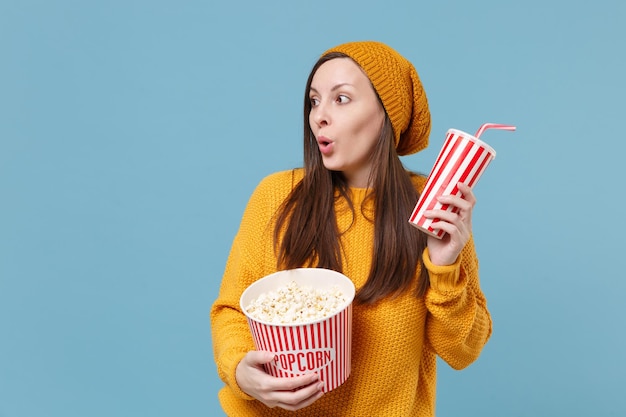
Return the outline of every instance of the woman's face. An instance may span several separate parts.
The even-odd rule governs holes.
[[[313,77],[309,94],[311,102],[311,110],[309,114],[309,124],[319,146],[324,165],[328,170],[342,171],[351,187],[366,188],[372,165],[370,157],[376,144],[379,139],[385,116],[384,110],[368,78],[356,63],[348,58],[337,58],[326,62],[319,67]]]

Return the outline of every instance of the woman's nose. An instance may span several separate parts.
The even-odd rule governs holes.
[[[319,126],[327,126],[330,122],[330,118],[326,106],[321,103],[316,106],[316,107],[312,109],[314,122]]]

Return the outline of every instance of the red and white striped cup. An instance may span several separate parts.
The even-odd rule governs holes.
[[[481,140],[465,132],[449,128],[446,139],[413,212],[409,219],[410,223],[428,234],[442,239],[444,232],[431,226],[440,219],[428,219],[423,216],[425,211],[435,209],[439,210],[456,211],[451,206],[442,204],[437,201],[437,197],[444,195],[460,195],[457,185],[460,181],[473,188],[488,165],[496,156],[495,150]]]
[[[240,299],[240,305],[247,319],[253,338],[256,349],[276,353],[275,359],[264,367],[270,375],[278,377],[292,377],[308,373],[317,373],[324,384],[323,392],[328,392],[343,384],[351,373],[352,324],[352,304],[355,294],[355,287],[351,280],[340,272],[319,268],[300,268],[290,270],[280,271],[262,278],[250,285],[243,293]],[[290,324],[278,324],[266,322],[254,318],[247,312],[246,307],[262,294],[285,286],[293,281],[300,286],[307,286],[328,291],[336,285],[345,297],[345,301],[334,314],[323,319],[304,323]]]

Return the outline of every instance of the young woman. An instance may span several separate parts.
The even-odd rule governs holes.
[[[479,284],[478,265],[471,234],[471,219],[475,198],[470,188],[459,183],[462,197],[442,196],[440,201],[458,207],[458,214],[433,210],[427,216],[442,219],[434,225],[447,233],[442,240],[430,237],[407,223],[426,178],[406,171],[398,157],[426,148],[430,131],[430,116],[426,96],[413,65],[389,46],[376,42],[354,42],[338,46],[324,53],[312,70],[305,89],[304,112],[304,168],[272,174],[261,181],[250,199],[227,261],[220,293],[211,310],[213,346],[218,372],[225,385],[218,395],[223,408],[229,416],[434,416],[437,355],[457,370],[474,362],[491,334],[491,319]],[[255,351],[246,320],[238,305],[241,294],[253,281],[279,270],[301,267],[318,267],[338,270],[352,279],[358,292],[353,309],[352,373],[345,384],[323,395],[317,374],[309,374],[292,378],[275,378],[264,372],[262,365],[274,359],[272,352]]]

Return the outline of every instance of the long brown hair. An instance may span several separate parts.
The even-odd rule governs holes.
[[[357,292],[357,299],[364,303],[373,303],[389,295],[397,294],[410,287],[419,265],[420,274],[417,289],[417,296],[423,296],[428,286],[428,274],[423,265],[421,256],[426,244],[426,236],[407,222],[419,195],[411,179],[412,174],[405,169],[395,149],[393,130],[390,120],[385,112],[385,120],[376,146],[371,155],[373,166],[369,182],[371,189],[365,200],[372,199],[374,206],[374,242],[371,267],[366,284]],[[340,53],[331,53],[320,58],[314,66],[308,78],[305,90],[304,107],[304,177],[294,188],[279,210],[274,235],[274,239],[278,256],[278,268],[293,268],[305,266],[342,270],[342,257],[339,231],[335,221],[335,200],[337,194],[346,200],[353,213],[356,209],[351,201],[348,184],[341,172],[331,171],[324,167],[318,145],[310,127],[309,118],[311,107],[309,96],[313,76],[322,64],[332,59],[348,57]]]

